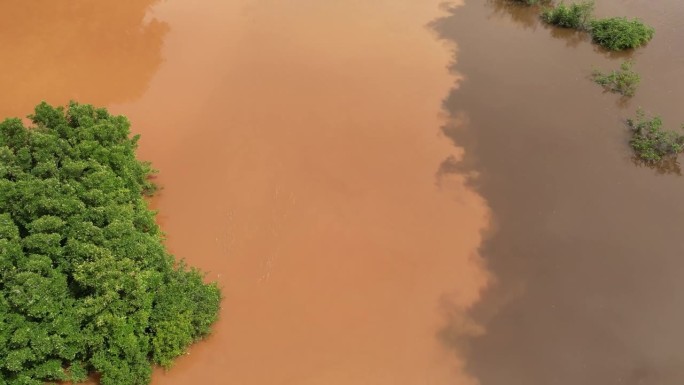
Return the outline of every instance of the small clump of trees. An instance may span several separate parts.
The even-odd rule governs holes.
[[[563,28],[569,28],[588,32],[591,36],[593,42],[609,50],[618,51],[637,48],[649,42],[655,36],[655,29],[645,24],[640,19],[629,19],[622,17],[614,17],[599,19],[593,18],[594,0],[588,0],[567,4],[562,1],[554,6],[552,0],[514,0],[515,2],[526,5],[544,5],[539,18],[546,23]]]
[[[676,157],[679,154],[684,151],[684,135],[674,131],[664,129],[662,120],[659,116],[652,117],[648,117],[643,110],[638,109],[636,118],[627,120],[628,125],[632,131],[632,136],[630,144],[638,159],[648,164],[657,164],[668,158]]]
[[[618,51],[637,48],[645,44],[651,40],[655,33],[655,29],[645,24],[638,19],[634,19],[630,20],[623,17],[614,17],[595,20],[590,22],[592,38],[594,42],[609,50]]]
[[[570,28],[580,30],[584,30],[588,29],[594,7],[594,1],[584,1],[579,3],[573,3],[569,5],[562,3],[554,7],[548,7],[543,10],[541,14],[541,19],[545,22],[563,28]]]
[[[552,0],[547,1],[533,0],[514,0],[514,2],[527,5],[542,5],[540,17],[543,22],[554,26],[589,32],[593,42],[610,51],[621,51],[641,47],[650,41],[655,35],[655,30],[638,19],[628,19],[624,17],[613,17],[598,19],[593,18],[594,0],[588,0],[567,4],[562,1],[558,4],[554,5]],[[677,156],[684,151],[684,135],[674,131],[664,129],[661,117],[647,117],[643,111],[639,108],[636,118],[626,120],[632,134],[629,143],[635,154],[635,159],[641,163],[656,167],[675,164]],[[625,97],[633,97],[641,80],[640,76],[633,68],[633,62],[628,60],[622,63],[619,70],[608,71],[594,70],[591,77],[594,82],[604,87],[607,91],[621,94]],[[670,169],[679,170],[678,166]]]
[[[632,61],[627,60],[622,63],[619,70],[614,70],[607,73],[600,70],[594,70],[592,74],[592,79],[598,84],[602,86],[608,91],[621,94],[628,97],[633,96],[641,79],[639,74],[631,68],[634,66]]]
[[[207,335],[219,312],[221,292],[215,283],[204,283],[203,273],[176,260],[164,248],[162,231],[155,222],[155,213],[148,208],[143,196],[155,191],[150,179],[151,165],[135,159],[138,136],[130,138],[129,123],[125,117],[111,115],[104,109],[73,103],[64,108],[41,103],[30,118],[34,126],[26,128],[20,119],[8,119],[0,123],[0,384],[40,385],[49,382],[82,382],[91,374],[99,374],[102,385],[140,385],[149,383],[153,364],[167,367],[195,341]]]

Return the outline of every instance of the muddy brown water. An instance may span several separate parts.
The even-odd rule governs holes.
[[[603,93],[586,78],[593,66],[617,66],[622,57],[599,52],[582,36],[541,26],[532,12],[493,0],[472,1],[447,10],[437,1],[334,2],[241,0],[92,2],[83,0],[68,3],[8,1],[1,6],[1,116],[24,116],[41,98],[56,104],[73,99],[105,106],[130,117],[135,132],[143,134],[140,155],[161,170],[158,180],[163,189],[153,202],[173,253],[210,272],[208,278],[221,282],[226,298],[213,336],[198,344],[168,372],[156,371],[154,384],[312,384],[547,385],[678,384],[684,380],[684,358],[679,330],[684,318],[681,207],[682,178],[632,164],[622,121],[639,106],[663,116],[672,127],[684,120],[684,29],[677,17],[684,14],[684,2],[599,1],[597,14],[639,15],[658,29],[655,41],[633,55],[644,82],[632,101]]]
[[[597,1],[597,16],[638,16],[656,28],[656,38],[646,47],[628,55],[609,55],[596,49],[583,35],[542,26],[531,10],[492,0],[480,2],[470,1],[433,25],[443,38],[458,44],[457,62],[453,67],[464,79],[444,102],[456,122],[446,126],[445,133],[466,150],[464,162],[444,162],[443,173],[477,170],[481,177],[471,183],[492,208],[494,224],[480,251],[496,281],[471,313],[487,332],[477,338],[463,339],[459,334],[460,316],[441,333],[445,343],[467,357],[466,369],[484,385],[663,385],[684,383],[684,361],[681,326],[684,322],[684,236],[684,206],[680,203],[684,185],[683,177],[633,165],[624,122],[639,106],[663,117],[665,124],[674,129],[684,121],[684,21],[684,1]],[[632,57],[643,81],[634,99],[623,103],[614,94],[605,94],[587,79],[593,67],[616,68],[624,57]]]
[[[443,14],[438,1],[348,2],[217,0],[207,1],[127,2],[11,3],[4,15],[4,49],[14,59],[0,64],[4,87],[3,115],[25,115],[39,99],[62,104],[70,98],[105,105],[130,117],[134,131],[142,134],[140,156],[155,163],[163,190],[153,202],[173,253],[206,270],[224,289],[223,311],[211,338],[198,344],[167,373],[155,372],[155,384],[374,384],[444,384],[469,381],[461,370],[463,362],[435,336],[444,323],[445,307],[464,309],[476,302],[488,278],[477,253],[489,216],[485,202],[466,186],[460,175],[436,175],[443,158],[463,154],[439,130],[448,118],[440,106],[456,79],[447,69],[452,56],[447,43],[439,41],[426,24]],[[477,333],[476,326],[464,324],[464,333]]]

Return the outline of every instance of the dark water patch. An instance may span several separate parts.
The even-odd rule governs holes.
[[[432,24],[437,33],[458,46],[458,61],[453,68],[464,79],[443,104],[456,123],[444,126],[444,133],[465,148],[464,159],[446,158],[439,171],[477,174],[470,182],[491,205],[496,229],[489,233],[480,251],[497,282],[486,291],[484,301],[472,308],[470,315],[485,326],[484,334],[474,337],[455,336],[449,331],[462,323],[463,315],[458,313],[439,336],[445,344],[467,355],[467,370],[485,385],[549,385],[675,384],[684,381],[684,360],[678,335],[684,316],[684,272],[682,230],[684,209],[680,204],[684,181],[677,176],[634,166],[628,142],[630,133],[623,122],[641,105],[664,115],[666,121],[683,120],[679,105],[684,96],[680,80],[684,75],[680,53],[684,42],[667,32],[667,26],[678,25],[675,14],[683,5],[673,0],[655,7],[635,5],[657,30],[666,30],[644,49],[634,52],[643,81],[637,97],[620,103],[614,95],[603,94],[586,77],[592,67],[622,60],[598,53],[591,44],[558,44],[558,36],[539,32],[522,9],[471,2]],[[634,2],[606,1],[596,12],[605,13],[631,8]]]

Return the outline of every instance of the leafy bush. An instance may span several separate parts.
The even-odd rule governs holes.
[[[541,17],[544,22],[560,27],[567,28],[571,28],[581,30],[587,29],[589,25],[594,7],[594,1],[585,1],[578,3],[573,3],[568,6],[561,2],[557,7],[547,8],[542,11]]]
[[[637,119],[628,119],[628,125],[633,130],[633,135],[630,144],[639,159],[647,163],[657,163],[668,157],[675,157],[684,150],[684,136],[673,131],[664,130],[662,121],[660,117],[647,118],[645,114],[642,110],[637,110]]]
[[[640,80],[640,75],[632,70],[633,63],[630,61],[626,61],[621,64],[620,70],[615,70],[609,73],[605,73],[596,69],[592,75],[593,80],[598,84],[603,86],[607,90],[613,92],[620,93],[626,96],[633,96],[635,93]]]
[[[57,381],[82,381],[91,373],[99,373],[103,385],[135,385],[149,383],[152,363],[167,366],[194,341],[206,335],[217,318],[221,294],[216,284],[205,284],[201,273],[175,261],[162,244],[163,236],[143,198],[143,193],[154,190],[148,178],[152,171],[149,164],[135,160],[138,137],[129,138],[129,123],[125,117],[111,115],[104,109],[72,103],[65,109],[41,103],[31,118],[35,127],[26,128],[19,119],[6,119],[0,126],[0,384],[40,384]]]
[[[593,40],[598,44],[608,49],[617,51],[640,47],[652,39],[655,33],[655,29],[647,25],[637,19],[629,20],[623,17],[610,18],[595,20],[591,21],[590,26]]]

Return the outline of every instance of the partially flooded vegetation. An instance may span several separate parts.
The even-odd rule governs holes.
[[[591,36],[593,42],[608,50],[621,51],[641,47],[650,41],[655,33],[655,29],[645,24],[638,19],[629,19],[622,17],[614,17],[595,19],[594,14],[595,4],[594,0],[589,0],[567,4],[562,1],[556,5],[548,1],[542,8],[539,17],[546,23],[556,27],[588,32]],[[681,152],[682,138],[674,131],[662,131],[662,123],[658,117],[648,120],[640,110],[636,119],[628,120],[630,126],[633,130],[634,136],[629,142],[638,159],[649,165],[657,166],[668,159],[675,157]],[[633,70],[633,61],[627,60],[622,63],[619,70],[604,72],[600,70],[594,70],[591,75],[591,79],[608,91],[618,93],[628,98],[634,96],[641,79],[640,75]],[[517,1],[521,4],[537,5],[537,2]]]
[[[684,135],[682,131],[678,132],[670,130],[664,129],[662,119],[658,116],[649,117],[642,109],[637,111],[636,118],[630,118],[627,122],[633,133],[630,144],[639,159],[649,164],[658,164],[664,161],[668,161],[680,154],[684,149]]]
[[[201,272],[175,260],[164,248],[162,232],[142,195],[153,193],[155,187],[149,180],[152,170],[149,164],[136,160],[137,137],[129,138],[129,121],[124,117],[110,115],[105,109],[71,103],[66,109],[41,103],[31,117],[33,126],[27,129],[19,119],[8,119],[0,124],[0,358],[0,384],[38,385],[55,381],[81,382],[97,372],[103,385],[138,385],[150,383],[153,363],[169,368],[175,358],[185,353],[190,344],[207,335],[218,315],[220,294],[217,284],[205,284]]]
[[[605,48],[615,51],[619,51],[641,47],[650,41],[655,34],[655,29],[645,24],[640,19],[629,19],[622,17],[613,17],[590,21],[591,35],[594,42]]]
[[[676,336],[684,319],[681,303],[684,286],[682,279],[681,208],[682,179],[675,171],[675,154],[667,155],[654,165],[636,159],[636,152],[629,143],[634,133],[625,122],[640,105],[662,118],[661,132],[670,131],[676,144],[684,94],[683,51],[680,29],[684,3],[679,1],[649,2],[606,0],[596,2],[595,17],[623,14],[641,18],[659,31],[657,37],[637,51],[613,52],[591,43],[591,35],[571,29],[552,27],[539,18],[541,8],[515,5],[509,1],[469,2],[435,25],[441,36],[457,45],[459,54],[452,68],[465,78],[443,103],[456,122],[445,126],[444,132],[457,143],[465,143],[465,157],[449,164],[448,170],[473,173],[473,184],[491,205],[497,226],[482,244],[482,254],[495,277],[495,283],[485,291],[483,300],[468,313],[483,325],[483,333],[468,339],[452,338],[450,332],[463,326],[463,317],[455,314],[444,333],[444,343],[456,352],[467,352],[467,368],[483,385],[570,384],[600,385],[617,383],[654,385],[684,382],[684,362]],[[591,70],[597,67],[607,76],[626,60],[634,60],[633,70],[642,78],[635,96],[626,98],[621,93],[604,93],[591,79]]]
[[[643,1],[458,0],[445,7],[440,0],[377,2],[211,0],[206,2],[137,0],[122,2],[77,0],[67,7],[16,1],[3,6],[1,29],[8,59],[0,62],[4,91],[0,108],[3,116],[25,116],[38,100],[46,99],[28,119],[9,119],[0,124],[0,385],[36,385],[85,380],[109,385],[180,384],[297,385],[538,385],[684,384],[684,364],[677,339],[684,317],[680,232],[682,179],[677,157],[684,151],[684,130],[677,129],[684,92],[684,43],[679,33],[684,4],[679,0]],[[106,105],[107,109],[67,102],[71,99]]]
[[[592,79],[599,85],[603,86],[607,91],[621,94],[628,97],[634,96],[634,95],[641,80],[640,74],[633,70],[633,62],[629,60],[623,62],[618,70],[607,72],[596,69],[592,72]]]
[[[562,2],[554,7],[547,7],[542,11],[541,16],[542,20],[549,24],[564,28],[570,28],[580,30],[584,30],[588,29],[592,17],[592,13],[594,9],[594,0],[577,3],[571,3],[569,6]]]
[[[655,34],[655,29],[647,25],[638,19],[628,19],[624,17],[612,17],[596,19],[593,13],[595,6],[594,0],[587,0],[567,4],[563,0],[556,4],[552,1],[522,0],[511,0],[515,3],[527,5],[541,5],[540,17],[544,22],[558,27],[574,29],[580,31],[585,31],[591,35],[593,42],[608,50],[621,51],[641,47],[650,41]]]

